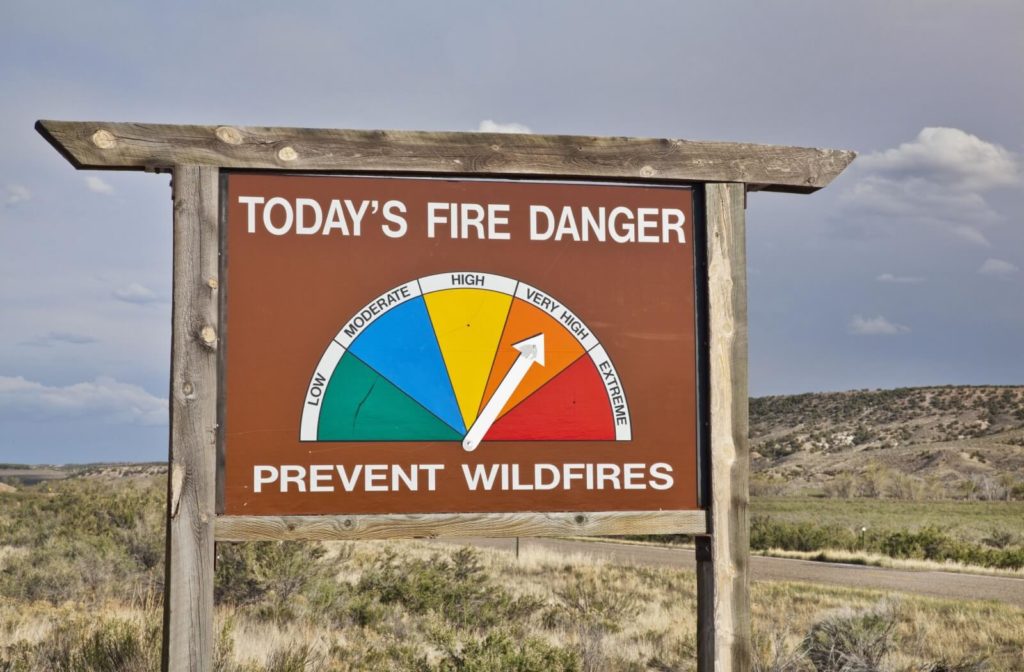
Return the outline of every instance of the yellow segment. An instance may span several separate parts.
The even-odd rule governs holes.
[[[459,288],[428,293],[424,297],[466,427],[470,427],[476,418],[498,346],[513,297],[503,293],[480,289],[463,289]]]

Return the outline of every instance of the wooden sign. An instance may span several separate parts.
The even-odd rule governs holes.
[[[698,508],[698,361],[695,289],[695,247],[702,232],[694,218],[692,189],[685,187],[245,174],[225,175],[225,309],[224,514],[239,515],[693,510]]]
[[[171,425],[163,669],[212,670],[214,540],[347,539],[472,535],[511,536],[687,533],[697,535],[697,669],[750,670],[745,193],[756,189],[808,194],[827,185],[856,155],[839,150],[661,139],[39,121],[35,128],[77,168],[171,172],[174,198],[174,284],[170,411]]]

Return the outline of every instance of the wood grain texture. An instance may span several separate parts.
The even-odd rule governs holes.
[[[276,517],[250,516],[217,516],[215,524],[216,541],[238,541],[288,539],[331,540],[481,536],[504,537],[573,536],[677,533],[700,534],[706,532],[706,514],[702,511],[650,511],[642,512],[489,513],[463,514],[290,516]]]
[[[752,668],[752,655],[749,589],[749,525],[748,516],[749,484],[747,343],[747,318],[744,187],[737,184],[708,184],[706,190],[707,246],[709,301],[710,426],[711,456],[710,561],[698,562],[698,584],[714,593],[702,602],[704,620],[713,613],[714,671],[745,672]],[[702,672],[709,672],[706,655],[698,654],[699,662],[704,661]]]
[[[176,672],[212,670],[213,615],[215,463],[216,437],[218,297],[216,289],[210,286],[209,278],[217,279],[219,246],[218,199],[218,169],[204,166],[177,166],[173,173],[173,275],[172,350],[170,394],[170,467],[169,474],[165,595],[162,669]]]
[[[203,165],[227,168],[365,173],[376,172],[470,176],[690,182],[743,182],[757,189],[808,194],[827,185],[855,158],[852,151],[736,143],[637,138],[478,133],[383,131],[180,125],[39,120],[35,128],[78,169],[163,170],[178,165]]]

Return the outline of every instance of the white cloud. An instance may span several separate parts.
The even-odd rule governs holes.
[[[963,225],[951,227],[950,231],[953,235],[965,241],[984,247],[991,247],[991,243],[985,235],[975,227]]]
[[[927,224],[960,222],[985,223],[997,221],[1001,218],[981,194],[959,190],[933,181],[926,177],[912,176],[897,179],[868,173],[840,196],[844,204],[862,213],[881,216],[888,220],[909,220],[923,222]]]
[[[979,267],[977,272],[980,274],[997,277],[1006,277],[1012,275],[1020,270],[1017,266],[1010,262],[1004,260],[989,258]]]
[[[120,301],[136,304],[147,304],[160,302],[161,300],[153,291],[138,283],[132,283],[124,287],[116,289],[112,292],[113,297]]]
[[[0,376],[0,416],[25,418],[54,419],[90,417],[109,424],[156,426],[167,425],[167,400],[152,395],[139,386],[123,383],[108,377],[100,377],[93,381],[63,386],[49,386],[20,377]]]
[[[911,332],[910,328],[904,325],[894,323],[890,321],[882,315],[878,315],[874,317],[866,317],[859,315],[854,315],[849,324],[849,329],[850,333],[860,335],[894,335]]]
[[[13,206],[31,199],[31,191],[26,187],[19,184],[7,184],[4,189],[3,203],[7,206]]]
[[[84,334],[66,331],[51,331],[32,340],[23,342],[24,345],[48,347],[58,344],[83,345],[95,343],[98,341],[94,337]]]
[[[987,192],[1001,187],[1019,187],[1023,184],[1020,159],[1004,147],[981,139],[960,129],[931,127],[923,129],[914,140],[890,149],[867,154],[854,163],[854,171],[860,178],[840,196],[845,206],[856,215],[886,222],[905,221],[934,226],[963,241],[986,247],[991,245],[980,227],[1005,219],[1003,215],[991,206],[986,197]]]
[[[94,175],[87,175],[84,179],[89,190],[101,194],[108,195],[114,193],[114,188],[109,184],[99,177]]]
[[[501,123],[488,119],[480,122],[478,129],[479,132],[496,133],[512,133],[527,134],[532,133],[531,129],[524,125],[515,122]]]
[[[960,129],[940,127],[923,128],[915,140],[884,151],[871,153],[860,158],[860,168],[879,174],[886,174],[899,179],[921,177],[960,191],[985,191],[998,187],[1021,184],[1021,173],[1017,159],[1011,152],[999,145],[985,141]]]
[[[926,282],[926,278],[921,276],[902,276],[889,273],[882,273],[876,277],[877,282],[900,284],[918,284]]]

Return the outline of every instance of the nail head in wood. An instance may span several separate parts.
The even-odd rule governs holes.
[[[117,144],[117,140],[115,136],[107,130],[99,129],[92,136],[92,143],[101,149],[109,149],[113,147]]]

